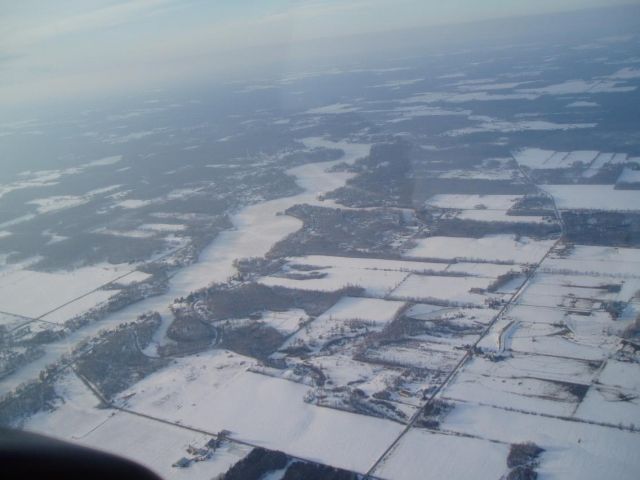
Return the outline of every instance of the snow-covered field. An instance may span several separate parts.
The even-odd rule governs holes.
[[[442,371],[447,372],[452,370],[464,353],[455,350],[450,346],[445,344],[423,343],[414,342],[406,345],[397,345],[385,346],[368,351],[368,358],[393,365],[403,365],[423,369],[427,369],[436,372]]]
[[[3,313],[5,312],[0,312],[0,325],[4,327],[10,331],[17,327],[30,321],[29,319],[22,317],[14,315]]]
[[[530,263],[535,263],[539,261],[553,244],[554,240],[544,240],[538,241],[525,237],[517,238],[513,235],[504,234],[487,236],[477,239],[473,238],[436,236],[418,240],[416,247],[406,252],[405,256],[432,259],[455,259],[471,261]]]
[[[575,166],[586,168],[581,175],[585,178],[589,178],[594,176],[604,167],[609,164],[614,164],[626,161],[627,155],[616,153],[603,153],[593,150],[579,150],[568,152],[559,152],[551,150],[546,150],[538,148],[525,148],[513,153],[514,157],[519,164],[530,169],[564,169],[571,168]]]
[[[45,272],[29,270],[21,270],[0,273],[0,305],[2,310],[16,314],[31,317],[38,317],[77,298],[90,293],[96,289],[125,275],[133,268],[129,265],[98,264],[69,271]],[[99,295],[101,300],[107,299],[105,295]]]
[[[636,363],[623,362],[610,358],[620,345],[619,338],[611,333],[629,324],[624,314],[615,322],[602,308],[602,302],[627,302],[634,298],[639,288],[634,272],[639,253],[635,249],[577,246],[567,252],[555,251],[541,266],[541,272],[535,275],[515,302],[491,328],[478,345],[480,350],[502,355],[498,362],[493,356],[474,355],[453,378],[438,397],[453,404],[453,410],[447,413],[438,428],[449,438],[450,433],[471,436],[474,442],[514,443],[532,441],[545,449],[537,469],[542,478],[599,478],[612,475],[616,478],[635,478],[640,467],[635,452],[640,444],[640,435],[627,429],[635,427],[640,416],[639,383],[634,380],[640,371]],[[401,464],[406,461],[412,469],[421,464],[420,455],[409,459],[405,450],[417,449],[414,431],[410,431],[375,472],[392,477],[402,474]],[[466,451],[460,454],[464,465],[474,458],[475,452]],[[435,432],[420,432],[423,437]],[[389,465],[397,465],[397,470],[390,470]],[[617,266],[626,266],[621,274]],[[441,442],[434,449],[443,448]]]
[[[534,377],[507,377],[493,376],[493,368],[487,368],[478,373],[466,369],[458,375],[443,393],[443,398],[462,401],[469,400],[481,404],[510,409],[520,410],[533,413],[562,416],[570,416],[575,410],[578,403],[563,384]]]
[[[365,289],[368,295],[376,297],[384,297],[400,284],[409,274],[405,271],[356,269],[347,267],[335,267],[321,271],[327,275],[320,278],[296,279],[272,276],[264,277],[259,280],[263,284],[271,286],[280,286],[304,290],[335,291],[348,286],[359,286]]]
[[[433,478],[457,480],[465,480],[470,478],[497,479],[507,472],[506,459],[509,449],[508,445],[488,441],[480,439],[440,434],[417,429],[413,429],[403,437],[392,453],[376,470],[374,474],[386,479],[411,480],[418,478]]]
[[[478,209],[501,210],[508,210],[522,196],[514,195],[502,195],[448,194],[439,194],[430,198],[426,203],[428,205],[441,208],[464,209]]]
[[[484,305],[485,295],[472,291],[472,289],[485,289],[492,283],[493,279],[484,277],[452,276],[431,276],[411,274],[401,285],[391,292],[391,298],[408,299],[417,299],[421,301],[433,301],[437,300],[447,302],[451,302],[453,305],[460,304]]]
[[[489,263],[457,262],[449,265],[446,270],[446,274],[456,273],[467,274],[471,276],[495,278],[510,272],[518,272],[522,269],[517,265],[509,265]]]
[[[289,310],[276,312],[266,311],[262,313],[261,321],[281,332],[286,335],[293,333],[299,328],[302,323],[309,319],[304,310],[298,309],[291,309]]]
[[[98,400],[74,373],[70,372],[57,385],[58,392],[62,399],[55,411],[38,413],[27,421],[25,428],[32,431],[54,436],[58,438],[130,458],[146,466],[164,478],[183,478],[208,479],[226,471],[230,466],[248,454],[251,448],[229,443],[214,453],[211,459],[201,462],[195,462],[187,469],[173,469],[172,464],[187,454],[187,446],[203,447],[211,436],[155,421],[124,412],[97,408]]]
[[[175,364],[146,378],[121,395],[122,403],[135,411],[187,426],[194,426],[214,433],[222,429],[230,430],[232,437],[307,458],[358,471],[365,471],[399,433],[403,426],[394,422],[311,405],[302,401],[309,387],[291,382],[247,371],[255,360],[223,351],[203,353],[199,357],[178,360]]]
[[[332,307],[309,324],[286,342],[282,348],[286,348],[292,345],[304,344],[312,346],[324,344],[334,338],[348,336],[353,322],[361,323],[370,330],[380,330],[388,323],[392,321],[405,303],[400,301],[393,301],[374,298],[362,298],[344,297]],[[353,331],[357,332],[355,325]]]
[[[582,480],[586,478],[602,478],[635,479],[640,468],[640,459],[636,453],[639,443],[638,434],[600,426],[523,413],[473,404],[456,403],[454,410],[448,414],[441,428],[446,431],[450,431],[510,443],[534,442],[546,450],[540,458],[539,475],[543,478],[557,478]]]
[[[494,222],[517,223],[544,223],[548,221],[545,217],[539,216],[508,215],[505,210],[488,210],[478,209],[476,210],[465,210],[457,214],[456,217],[460,219],[484,222]]]
[[[542,185],[541,188],[553,196],[559,209],[597,210],[608,211],[636,211],[640,209],[640,190],[623,190],[615,189],[613,185]]]
[[[640,391],[635,389],[621,388],[613,388],[602,386],[595,386],[590,388],[585,397],[576,410],[574,415],[576,418],[617,425],[631,426],[635,427],[640,417],[640,401],[639,397]]]
[[[640,183],[640,170],[633,170],[629,168],[625,168],[622,172],[615,183],[620,184],[635,184]]]
[[[61,324],[98,306],[112,297],[117,294],[120,290],[96,290],[79,298],[68,304],[60,307],[53,311],[41,317],[41,319],[50,322]]]
[[[364,320],[383,325],[389,322],[405,304],[401,302],[369,298],[360,298],[344,297],[339,302],[324,313],[323,316],[338,321],[343,321],[353,319]]]
[[[212,437],[126,413],[120,412],[81,440],[82,445],[97,448],[126,458],[130,458],[154,471],[163,478],[208,480],[226,472],[230,467],[243,458],[251,451],[251,447],[228,443],[215,451],[209,459],[198,462],[193,462],[186,468],[171,467],[173,463],[184,457],[191,457],[186,450],[191,446],[202,449]]]
[[[494,169],[486,168],[474,170],[449,170],[445,171],[439,175],[439,178],[455,178],[464,179],[487,180],[507,180],[518,177],[518,171],[507,167],[499,169]]]
[[[319,95],[291,116],[261,108],[255,117],[229,114],[220,129],[214,121],[194,127],[182,143],[173,127],[113,129],[97,135],[107,147],[144,138],[185,156],[204,155],[210,141],[219,156],[182,165],[154,151],[140,153],[140,165],[157,165],[167,182],[186,180],[163,191],[154,188],[128,189],[118,185],[90,191],[78,186],[68,193],[54,187],[62,176],[123,161],[119,154],[60,171],[25,172],[16,183],[0,186],[0,197],[19,189],[42,188],[22,211],[0,226],[0,240],[10,246],[20,232],[10,227],[30,218],[54,219],[89,209],[95,196],[106,194],[110,202],[87,232],[105,242],[183,245],[206,222],[219,222],[206,210],[203,175],[247,175],[246,189],[237,192],[251,204],[228,213],[231,227],[200,251],[193,264],[180,269],[172,267],[192,259],[190,249],[167,260],[167,290],[109,314],[42,346],[42,355],[13,372],[12,357],[29,351],[22,345],[0,357],[0,396],[31,379],[101,331],[122,325],[151,310],[160,313],[161,323],[141,355],[166,356],[167,366],[137,380],[104,407],[70,365],[56,381],[57,408],[28,417],[24,427],[133,458],[167,478],[215,478],[257,446],[355,471],[386,479],[443,478],[508,478],[507,458],[512,443],[533,441],[545,449],[536,468],[539,478],[636,478],[640,469],[640,369],[631,335],[640,307],[640,249],[572,245],[545,232],[568,229],[548,206],[551,196],[559,210],[639,211],[640,190],[624,190],[640,178],[627,153],[601,153],[593,142],[571,142],[605,128],[609,94],[634,91],[640,74],[630,65],[609,76],[567,80],[550,56],[540,65],[519,65],[507,74],[483,74],[482,63],[447,76],[444,70],[452,58],[438,59],[434,75],[413,71],[390,77],[387,70],[353,70],[354,78],[369,75],[362,98]],[[160,292],[164,279],[149,274],[157,264],[96,265],[65,272],[35,272],[36,257],[17,267],[4,262],[0,266],[0,326],[31,335],[46,329],[57,333],[66,320],[100,306],[119,293]],[[365,211],[395,218],[402,229],[377,232],[375,249],[344,242],[333,254],[272,258],[271,247],[300,229],[302,221],[283,212],[300,204],[355,210],[354,197],[364,192]],[[354,286],[349,296],[305,294],[303,301],[276,298],[271,307],[252,305],[250,318],[215,319],[217,297],[202,287],[230,281],[230,288],[250,283],[327,293]],[[264,202],[252,180],[282,173],[266,152],[252,154],[251,134],[265,127],[290,133],[278,156],[301,193]],[[390,179],[393,195],[380,206],[375,175],[396,165],[377,156],[393,138],[408,146],[411,171],[397,185]],[[209,459],[179,470],[171,465],[224,429],[231,439]],[[198,321],[211,322],[212,348],[193,353],[186,339]],[[305,154],[323,156],[317,149],[343,150],[341,159],[301,165]],[[293,84],[293,78],[236,89],[242,95]],[[43,231],[43,243],[60,241],[70,230],[55,226]],[[253,257],[258,269],[237,275],[236,260]],[[247,131],[246,158],[231,149],[245,150],[243,133],[228,129],[236,120]],[[415,184],[414,205],[404,203],[406,179]],[[390,244],[396,249],[386,258],[359,258],[370,251],[385,252]],[[308,72],[296,96],[315,83],[307,80],[328,73]],[[357,120],[357,125],[339,142],[340,129]],[[332,136],[299,138],[319,134],[329,122]],[[251,303],[269,290],[254,288]],[[274,472],[259,480],[278,480],[283,472]],[[508,215],[531,207],[532,216]],[[336,256],[345,251],[357,251],[358,258]],[[228,203],[222,188],[214,203]],[[535,111],[540,103],[561,111]],[[143,142],[126,149],[136,155]],[[308,230],[318,229],[322,222],[309,222]],[[118,223],[98,221],[114,215]],[[598,64],[618,61],[601,56]],[[481,139],[481,154],[472,144]],[[500,48],[495,55],[513,55]],[[202,129],[210,139],[197,138]]]
[[[363,270],[378,270],[423,273],[437,271],[442,271],[447,268],[448,263],[424,262],[420,262],[382,259],[315,255],[310,256],[292,257],[288,259],[290,265],[309,265],[317,267],[337,267],[350,268]]]

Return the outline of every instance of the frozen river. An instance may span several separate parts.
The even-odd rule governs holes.
[[[323,204],[317,197],[344,185],[353,174],[344,172],[328,172],[331,167],[342,162],[350,163],[369,154],[371,144],[335,142],[319,138],[310,138],[303,141],[307,148],[326,148],[343,150],[343,156],[335,161],[305,164],[288,170],[287,174],[293,176],[303,192],[296,195],[263,202],[243,208],[231,218],[234,228],[221,233],[215,240],[202,251],[197,262],[180,270],[171,278],[167,293],[140,301],[108,316],[102,320],[72,333],[61,341],[48,344],[44,356],[20,369],[0,382],[0,395],[8,393],[22,383],[36,378],[45,367],[60,360],[64,354],[71,352],[78,343],[95,335],[101,330],[114,327],[133,320],[143,313],[154,310],[163,316],[163,324],[156,335],[155,344],[151,346],[149,353],[153,353],[158,344],[163,341],[166,330],[170,324],[172,317],[169,307],[175,299],[216,282],[223,282],[235,274],[234,260],[265,255],[273,245],[301,227],[301,222],[293,217],[277,214],[296,204]]]

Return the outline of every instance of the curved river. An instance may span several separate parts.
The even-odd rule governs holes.
[[[353,174],[345,172],[327,172],[331,167],[342,162],[350,163],[369,154],[371,144],[335,142],[320,138],[310,138],[302,141],[307,148],[326,148],[343,150],[343,156],[338,160],[327,162],[311,163],[289,169],[286,173],[294,177],[303,192],[296,195],[267,201],[246,207],[232,216],[233,228],[223,232],[202,251],[197,262],[181,269],[170,279],[169,288],[165,293],[135,303],[109,315],[102,320],[72,333],[59,342],[48,343],[44,356],[20,369],[0,382],[0,395],[9,392],[22,383],[36,378],[45,367],[60,360],[63,355],[71,352],[78,343],[95,335],[104,328],[112,328],[135,319],[142,313],[154,310],[161,314],[164,321],[147,353],[154,354],[158,344],[162,342],[173,317],[169,307],[175,299],[216,282],[224,282],[236,273],[233,263],[237,259],[266,255],[273,245],[301,227],[301,222],[296,218],[277,214],[296,204],[332,205],[329,201],[319,201],[317,197],[344,185]]]

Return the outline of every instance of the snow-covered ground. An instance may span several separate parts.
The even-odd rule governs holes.
[[[226,472],[230,467],[243,458],[251,451],[251,447],[232,443],[227,443],[215,451],[209,459],[192,463],[186,468],[171,467],[173,463],[184,457],[189,458],[188,447],[203,448],[212,437],[126,413],[120,412],[81,440],[82,445],[92,447],[131,459],[146,466],[165,479],[185,479],[208,480]]]
[[[445,430],[510,443],[534,442],[546,450],[540,458],[539,475],[543,478],[556,478],[581,480],[602,478],[635,479],[640,468],[640,459],[636,453],[639,443],[638,434],[600,426],[489,407],[471,404],[457,403],[452,412],[448,414],[441,428]]]
[[[446,274],[456,273],[467,274],[471,276],[495,278],[510,272],[518,272],[522,269],[517,265],[508,265],[489,263],[457,262],[449,265],[446,270]]]
[[[465,210],[457,214],[455,218],[483,222],[494,222],[517,223],[544,223],[548,221],[544,217],[531,215],[530,216],[518,215],[508,215],[506,210],[493,210],[474,209],[470,210]]]
[[[39,413],[30,418],[24,427],[29,430],[54,436],[58,438],[130,458],[146,466],[164,478],[183,478],[208,479],[226,471],[230,466],[248,454],[251,448],[234,444],[228,444],[214,453],[211,459],[201,462],[195,462],[186,469],[173,468],[172,464],[184,456],[188,457],[187,446],[203,447],[212,436],[155,421],[124,412],[97,408],[99,401],[73,372],[68,372],[56,386],[61,399],[55,411]]]
[[[442,271],[447,268],[448,263],[424,262],[420,262],[371,258],[344,257],[336,256],[310,255],[299,257],[292,257],[288,259],[290,265],[309,265],[319,267],[338,267],[371,270],[378,270],[423,273],[437,271]]]
[[[192,426],[213,432],[226,428],[234,438],[303,457],[358,471],[365,471],[400,432],[403,426],[394,422],[311,405],[302,401],[309,388],[303,385],[251,372],[246,369],[256,362],[252,359],[223,351],[216,351],[185,359],[181,359],[171,366],[146,378],[121,395],[122,404],[135,411],[187,426]]]
[[[322,315],[333,320],[342,321],[353,319],[366,320],[378,324],[386,324],[397,314],[398,310],[404,306],[404,302],[391,301],[371,298],[362,298],[344,297],[339,302]]]
[[[508,215],[508,211],[518,200],[522,199],[522,195],[490,195],[468,194],[437,194],[428,199],[425,203],[426,206],[447,209],[456,210],[455,216],[460,219],[487,222],[532,223],[541,223],[545,221],[544,217],[538,216],[520,216]]]
[[[620,175],[617,180],[616,184],[627,184],[640,183],[640,170],[633,170],[629,168],[625,168]]]
[[[500,478],[507,472],[506,459],[509,449],[508,445],[488,441],[480,439],[440,434],[422,430],[414,429],[403,437],[392,453],[376,470],[374,474],[385,479],[412,480],[418,478],[436,478],[458,480],[473,478],[492,479]]]
[[[564,388],[562,384],[533,377],[506,377],[494,376],[491,368],[482,369],[479,374],[466,369],[458,375],[443,393],[443,398],[462,401],[470,400],[477,403],[509,409],[515,409],[533,413],[562,416],[571,416],[578,404],[574,397]]]
[[[614,159],[615,154],[606,154],[591,150],[579,150],[568,152],[561,152],[536,148],[527,148],[514,152],[514,157],[520,165],[533,169],[563,169],[570,168],[577,165],[588,168],[583,176],[587,177],[592,176],[599,171],[602,167],[610,162]]]
[[[38,317],[77,298],[90,293],[101,286],[124,276],[133,268],[129,265],[98,264],[69,271],[43,272],[25,269],[0,273],[0,305],[2,310],[12,313],[32,317]],[[99,296],[102,301],[107,298],[103,295]]]
[[[317,137],[302,140],[306,148],[335,148],[343,150],[344,155],[336,161],[307,164],[292,168],[286,172],[295,177],[299,185],[306,190],[301,194],[255,204],[244,208],[231,218],[234,228],[222,233],[202,251],[197,262],[180,270],[171,278],[168,291],[161,295],[148,298],[109,315],[101,321],[71,333],[62,340],[48,344],[44,355],[5,378],[0,384],[0,394],[10,391],[25,381],[36,378],[42,369],[60,359],[63,354],[67,353],[80,341],[90,338],[100,330],[117,326],[151,310],[158,311],[162,316],[165,330],[172,317],[169,307],[175,299],[216,282],[223,282],[236,273],[234,261],[241,258],[262,256],[278,241],[300,228],[301,222],[293,217],[277,214],[296,204],[305,203],[319,203],[318,196],[341,186],[352,174],[326,171],[340,162],[352,163],[368,154],[372,145],[346,142],[335,142]],[[99,265],[69,272],[45,273],[9,269],[0,271],[0,310],[30,316],[38,316],[58,308],[77,297],[87,294],[102,284],[113,281],[119,276],[114,270],[119,267]],[[33,292],[33,296],[25,296],[24,291]],[[144,205],[129,205],[131,209]]]
[[[436,236],[418,240],[416,247],[406,252],[406,256],[431,259],[457,259],[471,261],[530,263],[535,263],[539,261],[553,244],[554,240],[535,240],[525,237],[517,238],[513,235],[504,234],[487,236],[477,239],[473,238]]]
[[[438,194],[427,200],[425,204],[441,208],[464,209],[478,209],[501,210],[508,210],[522,196],[516,195],[487,195],[465,194]]]
[[[340,301],[285,342],[283,348],[295,345],[303,344],[312,346],[324,344],[334,338],[348,336],[353,322],[361,323],[367,328],[373,331],[382,329],[385,325],[393,320],[399,311],[405,304],[405,302],[385,300],[374,298],[365,298],[343,297]],[[353,331],[357,332],[355,325]]]
[[[300,326],[304,322],[309,318],[303,309],[290,309],[290,310],[274,312],[270,311],[266,311],[262,313],[261,321],[281,332],[286,335],[294,333]]]
[[[483,305],[485,298],[483,294],[472,291],[472,289],[485,289],[493,282],[493,278],[479,277],[457,276],[431,276],[411,274],[400,286],[392,291],[390,295],[393,298],[406,299],[417,299],[421,301],[433,301],[437,300],[441,301],[450,302],[454,305],[461,304]]]
[[[623,190],[615,189],[613,185],[542,185],[541,188],[554,197],[557,207],[561,209],[595,210],[608,211],[636,211],[640,209],[640,190]]]

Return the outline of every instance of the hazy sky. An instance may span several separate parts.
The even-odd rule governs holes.
[[[29,100],[87,94],[174,80],[202,73],[202,58],[219,69],[232,67],[233,62],[251,61],[251,56],[223,55],[227,51],[262,45],[298,42],[309,39],[421,26],[454,23],[492,18],[633,3],[631,0],[283,0],[0,0],[0,104],[14,104]]]

